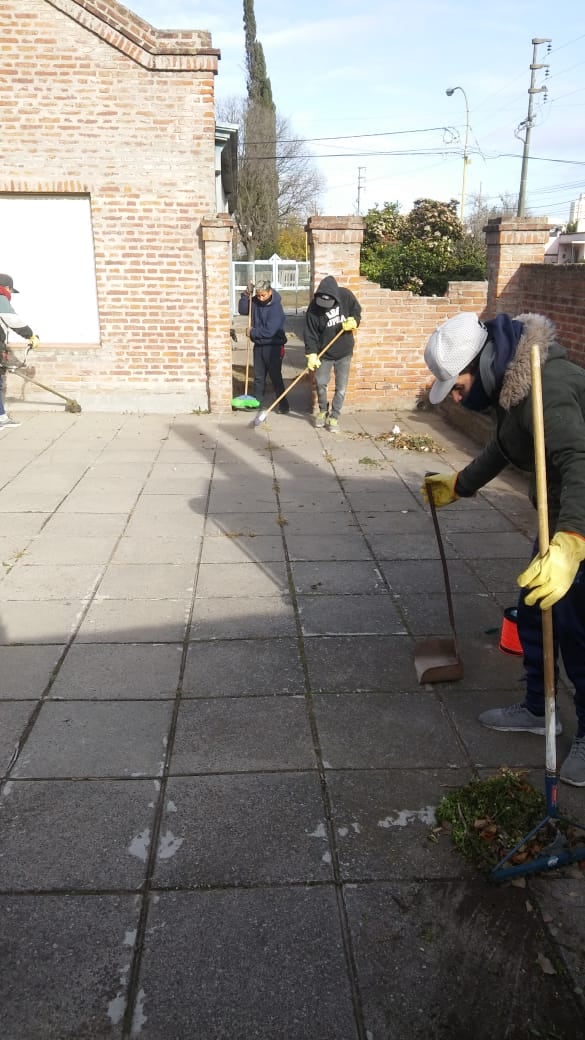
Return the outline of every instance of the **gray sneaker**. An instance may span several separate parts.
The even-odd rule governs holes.
[[[559,776],[560,780],[566,783],[577,787],[581,787],[585,786],[585,737],[575,739],[568,755],[561,766]]]
[[[20,427],[21,423],[13,419],[5,413],[3,416],[0,416],[0,429]]]
[[[315,417],[314,424],[315,428],[324,428],[326,424],[327,416],[327,412],[319,412]]]
[[[532,713],[521,702],[506,707],[491,709],[480,714],[479,721],[484,727],[494,730],[505,732],[528,732],[545,736],[545,716],[539,716]],[[556,736],[561,735],[563,726],[557,716],[556,723]]]

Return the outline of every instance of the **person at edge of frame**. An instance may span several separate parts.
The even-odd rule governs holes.
[[[531,346],[537,344],[540,352],[548,495],[550,542],[547,554],[541,557],[535,544],[530,564],[519,576],[518,633],[523,652],[525,696],[522,702],[485,711],[478,717],[482,725],[495,731],[545,734],[545,701],[541,610],[552,608],[556,682],[559,652],[573,687],[577,726],[572,746],[560,769],[559,779],[570,785],[585,787],[585,540],[585,369],[569,360],[557,339],[555,325],[542,314],[521,314],[516,317],[504,314],[483,322],[473,313],[462,313],[447,320],[433,332],[425,347],[425,362],[435,378],[428,399],[435,405],[450,395],[453,401],[474,412],[495,409],[496,436],[460,473],[437,474],[428,478],[436,505],[441,507],[475,494],[510,463],[530,474],[529,498],[536,505],[534,438],[531,392]],[[556,733],[562,733],[562,724],[557,718]]]

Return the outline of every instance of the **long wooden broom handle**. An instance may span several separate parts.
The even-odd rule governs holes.
[[[250,359],[250,350],[251,352],[250,344],[251,342],[249,333],[250,333],[252,322],[252,291],[249,294],[248,320],[247,327],[247,345],[246,360],[245,379],[244,396],[248,396],[248,394]]]
[[[306,366],[305,369],[294,379],[280,396],[266,409],[262,413],[263,418],[265,418],[303,377],[309,369]],[[318,355],[318,358],[325,354],[336,341],[341,336],[345,330],[341,329],[326,346],[322,349]]]
[[[541,359],[539,346],[535,343],[531,348],[531,382],[534,443],[539,552],[541,557],[545,556],[549,547],[548,505],[546,474],[546,460],[541,373]],[[551,608],[541,611],[543,647],[543,670],[545,701],[546,753],[546,771],[550,774],[556,773],[555,714],[555,682],[553,620]]]

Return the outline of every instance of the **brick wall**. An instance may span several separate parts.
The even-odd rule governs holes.
[[[566,348],[571,360],[585,366],[585,265],[525,264],[519,268],[517,281],[518,285],[515,313],[528,313],[532,312],[545,314],[555,323],[560,343]]]
[[[51,344],[35,356],[37,377],[76,396],[84,407],[168,411],[209,407],[201,218],[215,215],[214,80],[219,56],[206,32],[159,32],[112,0],[103,0],[97,5],[87,0],[2,0],[0,15],[4,75],[0,77],[3,147],[0,193],[87,193],[91,201],[102,343],[80,349]],[[214,397],[229,402],[232,382],[220,380]],[[229,324],[228,282],[220,289]]]

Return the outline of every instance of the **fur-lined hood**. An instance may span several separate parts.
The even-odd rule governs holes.
[[[529,396],[531,389],[531,348],[534,343],[539,346],[542,366],[553,353],[556,357],[565,356],[565,352],[556,342],[556,329],[552,321],[540,314],[527,313],[518,315],[514,319],[524,324],[524,331],[518,343],[516,353],[505,373],[498,402],[503,409],[509,410]]]

